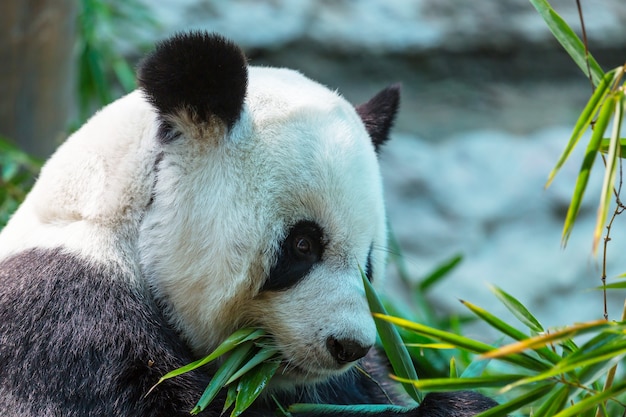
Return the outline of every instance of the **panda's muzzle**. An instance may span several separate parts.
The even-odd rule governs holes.
[[[353,362],[365,356],[371,348],[371,345],[364,346],[358,341],[351,339],[336,339],[331,336],[326,339],[326,347],[332,356],[340,365],[344,365],[348,363]]]

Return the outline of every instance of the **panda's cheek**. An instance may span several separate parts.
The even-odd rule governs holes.
[[[363,293],[362,285],[353,275],[313,273],[295,286],[283,291],[269,292],[263,296],[263,305],[255,309],[260,313],[257,318],[261,325],[274,335],[277,345],[282,351],[289,368],[300,368],[313,375],[335,374],[344,370],[366,353],[375,341],[375,327]]]

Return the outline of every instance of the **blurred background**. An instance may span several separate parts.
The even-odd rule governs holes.
[[[456,265],[427,290],[429,314],[451,318],[463,311],[457,300],[463,298],[498,314],[509,315],[488,289],[491,282],[525,303],[546,327],[603,317],[602,293],[590,289],[600,285],[600,259],[591,255],[591,236],[602,178],[592,177],[578,223],[566,248],[560,245],[562,225],[582,156],[580,149],[546,191],[544,182],[569,138],[574,123],[592,91],[591,84],[553,38],[528,0],[234,0],[163,0],[156,2],[109,0],[30,0],[2,2],[0,9],[0,135],[4,144],[13,144],[42,160],[96,109],[134,87],[133,66],[154,42],[180,30],[199,29],[215,31],[233,39],[245,49],[251,64],[291,67],[339,92],[356,105],[391,83],[402,82],[402,103],[393,138],[381,155],[390,226],[398,243],[408,278],[418,283],[442,265]],[[605,71],[626,62],[626,2],[622,0],[581,0],[590,50]],[[618,217],[609,246],[607,271],[609,279],[626,271],[622,254],[626,248],[626,219]],[[575,0],[552,0],[553,7],[575,29],[581,28]],[[406,294],[397,263],[390,264],[388,289],[400,297]],[[619,319],[625,294],[613,292],[609,304],[609,318]],[[8,145],[4,155],[22,155]],[[6,172],[9,163],[0,158]]]

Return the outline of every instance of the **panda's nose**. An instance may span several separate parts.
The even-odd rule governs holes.
[[[337,339],[331,336],[327,338],[326,343],[327,348],[336,361],[341,365],[358,360],[366,355],[371,347],[371,345],[364,346],[358,341],[351,339]]]

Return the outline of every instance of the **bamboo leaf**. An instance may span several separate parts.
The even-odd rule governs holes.
[[[503,334],[507,335],[515,340],[520,341],[528,339],[528,336],[485,310],[466,301],[461,300],[462,303],[481,319]],[[544,347],[541,347],[535,350],[539,355],[553,363],[556,363],[561,360],[560,356],[548,348]]]
[[[375,320],[378,333],[393,370],[397,376],[417,381],[418,377],[409,354],[398,332],[393,325],[383,320]],[[360,267],[359,267],[370,309],[376,318],[377,315],[386,315],[386,311],[371,284]],[[412,384],[403,384],[403,386],[409,396],[417,402],[421,402],[421,395]]]
[[[264,347],[259,350],[251,359],[234,374],[231,377],[225,384],[227,385],[232,383],[239,378],[263,362],[278,354],[280,352],[274,348],[268,347]]]
[[[601,286],[593,288],[597,290],[612,289],[625,289],[626,287],[626,281],[617,282],[617,283],[608,284]]]
[[[222,415],[226,413],[228,409],[232,408],[231,407],[235,402],[237,395],[237,386],[233,384],[228,387],[227,396],[224,404],[222,410]]]
[[[387,413],[391,415],[396,414],[408,413],[412,408],[402,406],[381,404],[361,405],[345,405],[323,404],[313,404],[297,403],[288,407],[288,412],[297,413],[305,413],[342,416],[343,415],[367,415],[369,414],[378,416],[382,414]]]
[[[454,357],[453,356],[450,360],[449,367],[450,370],[449,375],[450,378],[458,378],[458,374],[456,365],[456,361]]]
[[[519,409],[535,401],[544,397],[554,388],[555,384],[545,384],[533,390],[518,396],[506,403],[502,404],[476,415],[476,417],[503,417],[508,416],[511,412]]]
[[[457,348],[454,345],[445,343],[405,343],[405,346],[408,347],[422,348],[429,349],[435,349],[444,350],[453,349]]]
[[[254,340],[266,334],[264,331],[259,329],[245,328],[235,332],[223,342],[209,355],[180,368],[174,370],[161,377],[157,383],[150,390],[147,395],[159,384],[166,380],[180,375],[189,372],[207,364],[238,346],[239,344],[250,340]]]
[[[543,327],[524,305],[515,298],[506,292],[496,286],[490,285],[491,290],[500,300],[514,316],[533,331],[538,333],[544,331]]]
[[[572,133],[570,139],[563,152],[559,158],[556,165],[550,173],[545,188],[548,188],[556,175],[562,166],[569,157],[571,153],[579,141],[583,134],[590,126],[592,121],[602,104],[606,95],[610,92],[610,88],[616,77],[616,70],[612,70],[603,77],[583,110],[576,123]]]
[[[509,355],[521,352],[528,349],[533,349],[573,337],[573,336],[601,330],[603,328],[612,326],[613,324],[604,320],[595,321],[577,324],[570,326],[555,332],[543,334],[521,341],[499,348],[484,354],[483,357],[488,358],[502,358]]]
[[[598,406],[598,405],[607,400],[613,398],[626,391],[626,382],[621,382],[606,390],[600,392],[594,395],[592,395],[582,400],[560,412],[554,415],[554,417],[571,417],[580,415],[580,413]]]
[[[400,318],[374,313],[374,316],[381,319],[389,322],[422,335],[449,343],[471,352],[483,354],[494,350],[493,346],[461,336]],[[519,365],[526,368],[534,370],[544,370],[548,368],[548,365],[536,359],[525,354],[519,355],[510,355],[505,357],[501,357],[502,360]]]
[[[589,177],[603,136],[609,122],[609,120],[614,110],[615,100],[614,96],[608,96],[604,104],[600,110],[600,113],[597,119],[593,133],[587,147],[585,155],[576,183],[575,188],[566,217],[562,238],[562,243],[565,246],[569,238],[582,201]]]
[[[565,374],[579,368],[587,368],[602,362],[602,368],[608,370],[614,363],[622,358],[626,353],[626,348],[619,351],[606,353],[602,355],[595,355],[587,359],[574,362],[570,362],[563,364],[556,364],[553,368],[534,376],[521,379],[503,388],[502,392],[505,392],[519,386],[535,382],[542,381],[561,374]]]
[[[621,158],[626,158],[626,138],[620,136],[619,141],[619,149],[620,147],[619,156]],[[608,154],[611,138],[603,138],[601,142],[599,151],[604,154]]]
[[[584,73],[592,78],[594,85],[598,85],[604,74],[602,70],[594,58],[589,54],[585,52],[585,46],[575,33],[567,24],[553,9],[550,5],[547,0],[530,0],[531,4],[535,7],[546,23],[548,27],[558,41],[574,61]],[[588,58],[591,74],[588,74],[587,63]]]
[[[198,414],[206,408],[224,386],[226,381],[234,374],[244,361],[253,347],[253,343],[245,343],[238,346],[230,355],[217,371],[194,408],[189,412],[192,414]]]
[[[494,387],[503,387],[515,382],[525,377],[525,375],[499,375],[470,378],[432,378],[414,381],[392,375],[392,379],[396,380],[403,383],[412,383],[417,388],[421,390],[433,392],[439,392],[463,390],[470,390],[479,388]]]
[[[260,364],[258,368],[253,372],[246,373],[241,379],[237,387],[237,394],[235,406],[231,415],[231,417],[235,417],[241,415],[254,401],[266,387],[280,365],[280,361],[276,361],[272,362],[267,362]]]
[[[614,107],[613,127],[609,147],[609,151],[606,160],[605,174],[602,187],[600,203],[598,209],[596,225],[594,229],[593,242],[593,248],[592,252],[596,255],[598,246],[606,220],[611,199],[612,201],[614,183],[617,170],[617,160],[620,154],[619,137],[621,129],[621,124],[623,116],[623,102],[624,95],[623,91],[619,90],[615,94],[613,99]],[[612,101],[607,101],[608,106]]]
[[[550,397],[545,399],[542,403],[538,410],[536,410],[532,417],[554,417],[555,414],[564,407],[569,396],[570,392],[570,386],[561,386],[560,388],[556,389]]]
[[[462,261],[463,257],[462,255],[458,254],[447,260],[441,264],[436,267],[434,271],[433,271],[420,282],[419,287],[419,291],[425,292],[435,284],[447,275]]]
[[[462,373],[460,377],[463,378],[472,378],[481,376],[486,368],[490,362],[490,360],[484,360],[481,359],[477,360],[473,360],[465,369]]]

